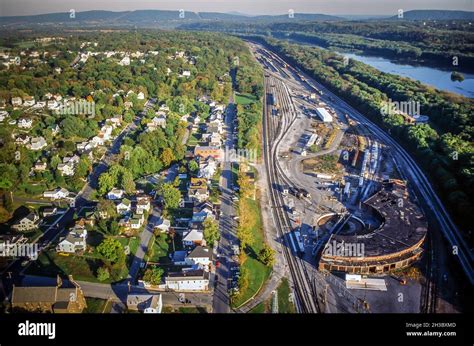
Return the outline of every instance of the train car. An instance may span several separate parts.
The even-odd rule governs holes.
[[[305,252],[304,242],[302,240],[300,232],[295,230],[293,233],[295,240],[295,250],[301,257]]]

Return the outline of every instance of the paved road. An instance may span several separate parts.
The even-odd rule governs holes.
[[[221,192],[221,214],[219,228],[221,232],[221,238],[219,242],[217,250],[220,257],[220,266],[216,270],[216,275],[218,275],[218,284],[214,291],[213,308],[213,312],[218,313],[226,313],[230,311],[227,279],[230,278],[229,262],[232,256],[231,244],[237,244],[237,240],[235,228],[235,222],[233,218],[235,215],[234,204],[232,198],[234,194],[231,189],[232,181],[232,177],[231,162],[225,161],[223,165],[220,182]],[[229,151],[234,148],[234,138],[232,134],[234,129],[233,122],[235,115],[236,107],[230,103],[226,111],[225,121],[228,135],[225,144]]]
[[[84,281],[76,281],[80,286],[86,297],[105,299],[109,299],[113,301],[125,303],[129,290],[128,285],[124,283],[118,284],[109,284],[95,283]],[[155,294],[159,293],[162,294],[163,304],[166,305],[171,305],[184,306],[179,300],[179,293],[173,292],[167,292],[149,291],[141,287],[130,285],[130,294]],[[31,286],[43,286],[54,285],[57,283],[55,278],[37,276],[25,276],[21,278],[21,284]],[[202,306],[210,306],[212,301],[210,293],[186,293],[185,298],[189,300],[191,305]],[[68,284],[68,280],[64,280],[64,284]]]
[[[152,206],[152,211],[149,216],[147,224],[145,228],[140,235],[140,243],[135,254],[133,258],[131,266],[129,271],[128,278],[132,283],[135,283],[141,264],[143,263],[144,257],[147,251],[149,242],[153,235],[154,224],[156,225],[160,217],[160,213],[158,208],[156,206]]]

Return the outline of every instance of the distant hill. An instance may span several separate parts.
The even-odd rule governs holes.
[[[43,25],[48,24],[78,25],[85,26],[89,25],[94,26],[105,26],[109,25],[116,26],[163,27],[176,26],[187,23],[194,23],[212,21],[237,22],[257,22],[266,23],[290,21],[295,19],[306,21],[344,20],[342,18],[321,14],[305,14],[295,13],[293,19],[286,15],[280,15],[272,16],[268,15],[256,16],[250,16],[233,13],[201,12],[184,12],[184,18],[180,18],[180,11],[148,10],[124,11],[120,12],[106,11],[93,11],[75,12],[75,18],[72,19],[69,12],[44,14],[39,15],[0,17],[0,25],[13,27],[18,26],[29,26],[37,24]]]
[[[435,10],[412,10],[404,12],[403,17],[404,20],[474,20],[474,12],[464,11]],[[394,16],[389,19],[399,19],[398,16]]]

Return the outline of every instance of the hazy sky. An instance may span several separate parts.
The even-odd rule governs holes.
[[[77,11],[94,10],[103,10],[118,11],[142,9],[185,10],[199,12],[226,12],[237,11],[249,14],[280,14],[287,13],[289,9],[302,13],[310,13],[368,15],[395,15],[398,9],[408,10],[417,9],[445,9],[474,11],[474,0],[288,0],[284,1],[279,0],[180,0],[0,0],[0,16],[25,15],[56,12],[68,12],[71,8]]]

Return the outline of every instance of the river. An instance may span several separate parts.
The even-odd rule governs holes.
[[[352,59],[360,61],[377,69],[383,72],[394,74],[417,80],[423,83],[434,87],[438,89],[459,94],[470,98],[474,98],[474,74],[463,73],[464,81],[461,82],[451,81],[451,72],[430,67],[416,66],[395,63],[387,59],[379,57],[362,55],[350,53],[338,53]]]

